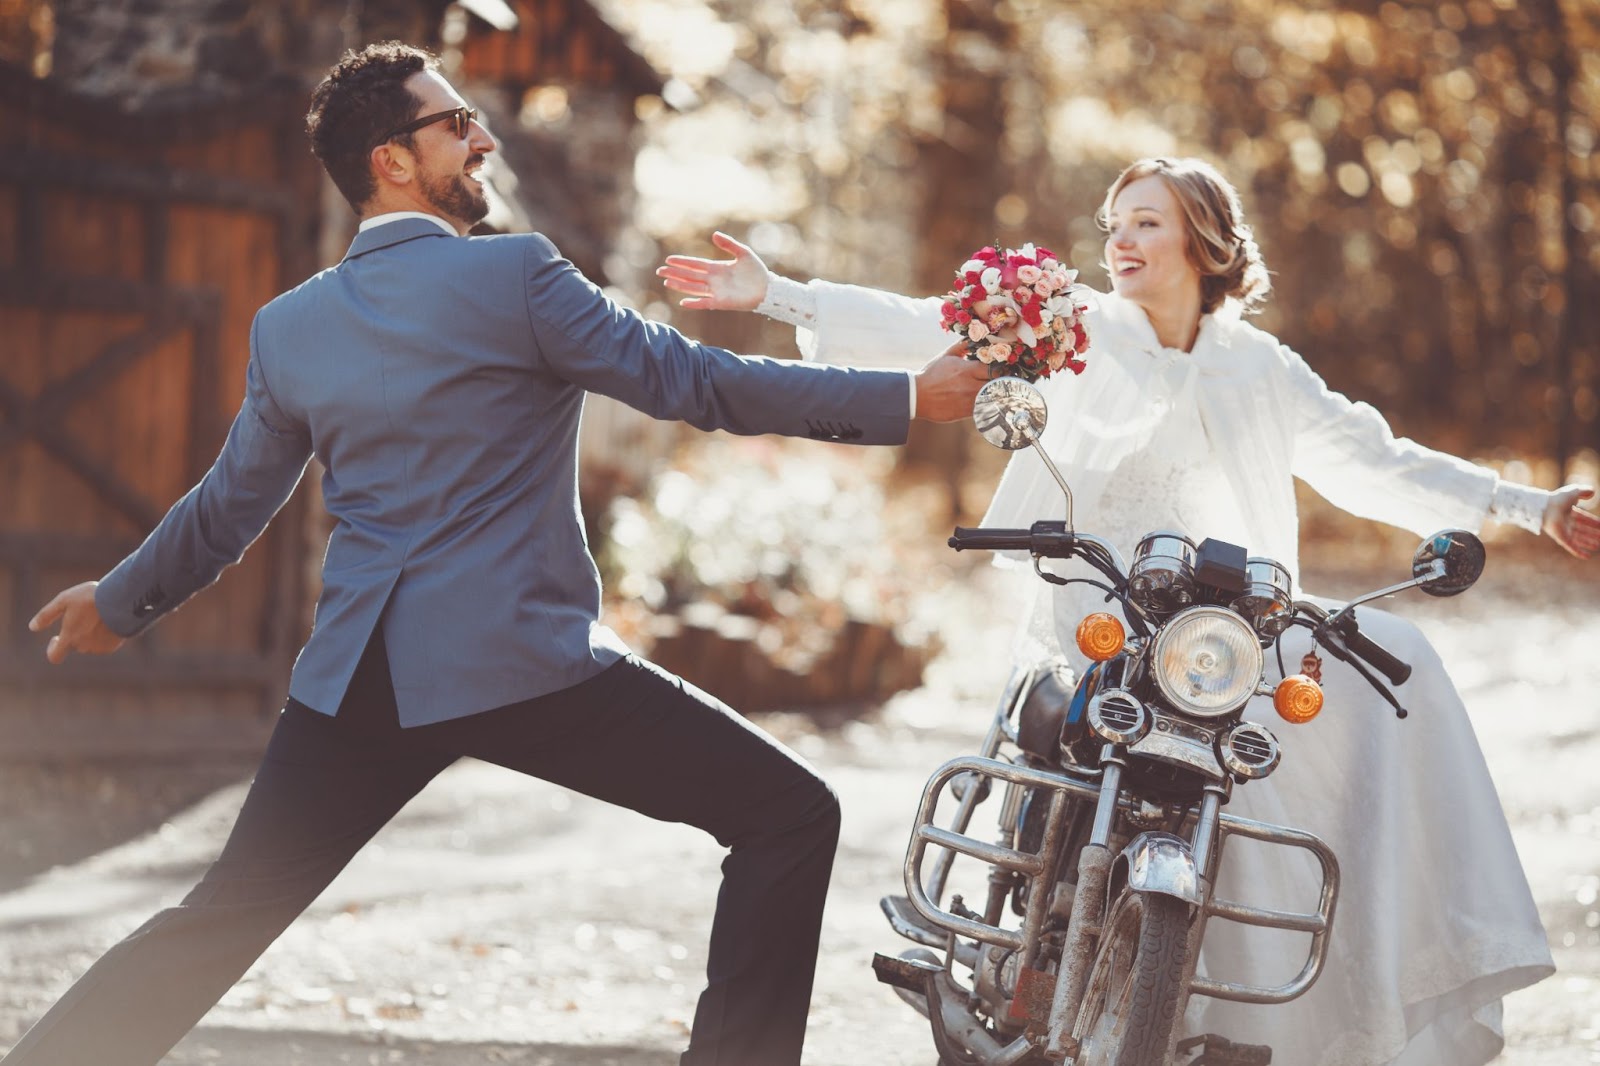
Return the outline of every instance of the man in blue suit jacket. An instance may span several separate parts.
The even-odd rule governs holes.
[[[707,981],[684,1062],[696,1066],[795,1066],[800,1057],[822,908],[838,831],[837,798],[800,760],[706,694],[633,655],[599,620],[600,585],[578,518],[576,435],[585,392],[607,393],[657,417],[740,433],[776,433],[866,444],[900,443],[913,415],[947,421],[967,414],[984,373],[974,363],[942,357],[915,374],[751,359],[699,344],[612,304],[540,235],[462,238],[488,209],[477,171],[497,144],[424,52],[391,42],[346,55],[316,90],[307,122],[315,153],[363,220],[344,261],[267,304],[254,321],[244,403],[215,464],[138,549],[101,580],[63,591],[32,620],[35,631],[61,623],[46,652],[58,664],[71,652],[107,653],[156,622],[235,563],[289,496],[312,454],[324,465],[323,496],[334,520],[313,631],[294,667],[288,701],[223,854],[181,905],[162,912],[101,958],[9,1054],[6,1063],[63,1066],[154,1063],[183,1035],[406,801],[460,756],[483,758],[664,819],[700,826],[729,848],[710,947]]]

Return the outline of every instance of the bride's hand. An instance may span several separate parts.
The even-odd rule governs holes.
[[[668,289],[685,294],[679,305],[691,309],[726,310],[755,310],[765,298],[768,287],[768,269],[752,249],[718,230],[711,238],[715,245],[732,256],[732,260],[713,260],[671,254],[656,271]]]
[[[1579,506],[1579,502],[1595,495],[1595,489],[1582,485],[1568,485],[1556,491],[1546,508],[1543,525],[1544,532],[1563,548],[1576,557],[1586,559],[1593,557],[1600,548],[1600,515]]]

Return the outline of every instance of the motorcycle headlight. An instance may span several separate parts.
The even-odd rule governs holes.
[[[1215,606],[1196,606],[1178,613],[1156,636],[1152,650],[1153,673],[1160,692],[1179,711],[1201,717],[1219,716],[1240,707],[1254,692],[1262,675],[1263,655],[1258,636],[1248,622],[1231,611]]]

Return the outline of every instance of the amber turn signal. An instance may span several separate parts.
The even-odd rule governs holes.
[[[1123,649],[1125,642],[1125,631],[1121,622],[1109,613],[1097,612],[1089,615],[1081,621],[1076,631],[1076,643],[1082,653],[1092,661],[1103,661],[1111,659]]]
[[[1324,698],[1320,684],[1303,674],[1296,674],[1285,677],[1274,690],[1273,704],[1279,716],[1291,723],[1302,724],[1316,717],[1322,708]]]

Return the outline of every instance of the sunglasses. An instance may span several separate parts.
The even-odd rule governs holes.
[[[456,137],[460,139],[466,138],[470,124],[476,120],[478,115],[478,109],[462,106],[424,116],[391,129],[380,138],[377,143],[382,144],[401,134],[409,133],[436,122],[449,121]]]

